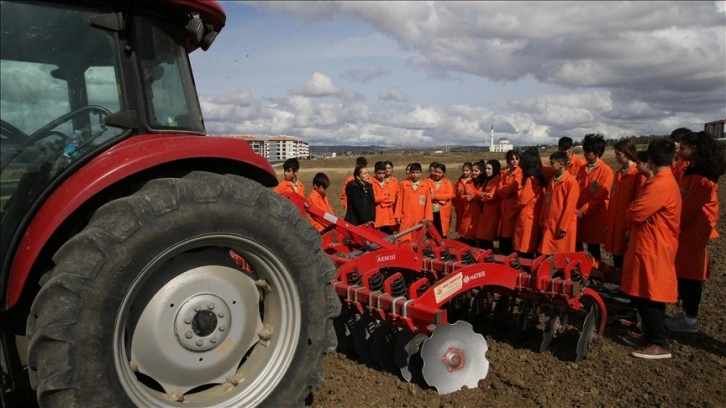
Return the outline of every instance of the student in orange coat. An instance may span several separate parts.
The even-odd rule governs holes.
[[[348,201],[347,198],[347,194],[346,190],[347,184],[356,178],[351,174],[345,180],[343,184],[341,195],[341,203],[343,206],[343,208],[347,210]],[[367,167],[367,159],[363,156],[356,158],[356,162],[355,167]]]
[[[643,177],[643,183],[642,182],[639,187],[639,190],[642,189],[643,184],[646,181],[653,177],[653,173],[650,169],[648,164],[649,160],[648,151],[638,151],[636,155],[637,157],[637,162],[636,166],[639,174]]]
[[[610,189],[613,183],[614,175],[612,170],[601,158],[604,153],[606,143],[603,136],[599,134],[589,134],[584,137],[583,144],[584,156],[588,164],[580,169],[577,178],[580,189],[580,196],[578,202],[578,215],[577,250],[583,250],[583,243],[587,244],[587,251],[597,260],[601,260],[600,247],[604,240],[603,227],[606,223]]]
[[[314,206],[331,214],[335,214],[334,213],[327,197],[327,190],[330,185],[330,181],[328,177],[325,173],[320,172],[315,174],[312,184],[313,184],[313,188],[307,199],[311,206]],[[310,216],[308,218],[314,228],[319,232],[325,229],[325,226],[319,222],[314,220]]]
[[[375,179],[372,182],[375,200],[376,208],[375,224],[376,228],[388,234],[392,234],[396,223],[394,207],[399,191],[399,187],[397,182],[386,180],[386,166],[383,161],[379,161],[374,164]]]
[[[520,257],[527,258],[533,258],[540,242],[540,225],[539,221],[544,195],[544,189],[547,183],[539,153],[536,148],[531,148],[522,153],[519,165],[523,174],[523,187],[516,203],[512,211],[512,216],[516,221],[513,242],[514,250],[518,252]]]
[[[719,215],[718,188],[718,180],[726,171],[724,146],[707,132],[687,133],[681,137],[680,155],[690,163],[679,183],[683,204],[680,227],[681,231],[675,263],[678,280],[678,291],[683,311],[672,318],[666,320],[666,325],[670,331],[687,332],[698,332],[697,317],[704,283],[710,276],[710,269],[708,261],[707,247],[709,240],[719,237],[716,227]]]
[[[462,167],[462,174],[457,181],[455,185],[455,196],[452,200],[456,216],[455,229],[461,241],[468,243],[475,239],[474,234],[476,226],[474,216],[478,215],[479,205],[478,201],[474,201],[477,193],[472,176],[472,162],[465,162]]]
[[[675,149],[674,143],[669,139],[663,138],[652,141],[648,146],[649,164],[654,176],[644,184],[635,201],[631,203],[626,213],[626,218],[631,224],[630,240],[626,251],[622,273],[620,290],[631,296],[631,303],[638,311],[642,320],[642,337],[627,336],[622,339],[627,344],[639,348],[631,353],[634,357],[646,359],[658,359],[671,358],[665,324],[665,304],[677,302],[677,284],[675,266],[682,202],[677,182],[673,176],[670,167]]]
[[[475,163],[473,168],[475,174],[479,174],[476,178],[475,184],[478,188],[481,207],[476,229],[475,235],[478,247],[484,249],[494,249],[494,241],[499,240],[499,235],[501,212],[501,199],[497,197],[496,193],[500,184],[501,176],[501,163],[497,160],[490,160],[485,163],[481,162]],[[483,172],[480,170],[483,165]]]
[[[676,154],[673,160],[671,167],[673,173],[677,180],[680,180],[687,167],[689,166],[689,161],[685,159],[679,154],[680,148],[681,139],[683,136],[693,132],[689,129],[685,128],[678,128],[671,133],[670,138],[674,141],[676,148]]]
[[[433,221],[432,203],[431,198],[430,189],[427,181],[421,179],[421,173],[422,169],[420,163],[411,163],[409,169],[409,179],[405,180],[400,183],[400,189],[399,198],[396,205],[395,213],[400,231],[410,228],[424,221]]]
[[[279,183],[274,189],[274,192],[281,194],[288,192],[297,192],[301,197],[305,198],[305,191],[304,184],[298,180],[298,173],[300,166],[299,161],[295,158],[291,158],[286,160],[283,164],[284,176],[284,180]]]
[[[566,169],[573,177],[577,177],[581,168],[587,165],[586,160],[574,154],[573,147],[573,139],[569,137],[561,137],[558,142],[558,150],[567,153],[567,160]]]
[[[499,239],[499,248],[501,253],[507,255],[514,251],[512,243],[515,227],[516,220],[512,216],[513,209],[518,199],[522,186],[522,172],[518,165],[520,158],[520,153],[516,150],[511,150],[506,153],[507,168],[501,171],[500,182],[496,192],[496,196],[501,199],[501,207]]]
[[[580,193],[578,184],[574,177],[566,170],[567,156],[565,152],[559,151],[550,155],[550,166],[553,171],[553,176],[548,182],[545,192],[543,207],[540,214],[540,224],[542,228],[542,237],[538,252],[545,255],[550,255],[556,252],[574,252],[576,244],[577,223],[576,206]]]
[[[645,178],[639,174],[637,166],[637,151],[633,139],[624,139],[617,142],[614,146],[616,160],[622,167],[615,172],[614,181],[610,190],[610,198],[608,206],[607,221],[604,230],[605,236],[603,245],[604,249],[612,254],[614,267],[623,268],[623,258],[626,249],[629,231],[629,225],[625,219],[625,213],[631,202],[635,200],[638,191]]]
[[[451,201],[455,196],[453,184],[446,176],[446,168],[445,164],[436,162],[433,165],[431,176],[428,181],[431,189],[432,208],[434,225],[437,230],[442,237],[446,238],[450,230],[452,210],[453,205]]]

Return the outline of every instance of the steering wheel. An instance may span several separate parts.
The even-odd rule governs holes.
[[[39,129],[29,136],[29,138],[25,144],[25,146],[29,145],[38,141],[49,135],[51,129],[52,129],[80,114],[86,112],[90,112],[110,116],[111,112],[107,109],[98,105],[87,105],[76,110],[65,114],[53,120]]]

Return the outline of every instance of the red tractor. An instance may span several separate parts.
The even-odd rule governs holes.
[[[341,308],[331,284],[336,268],[321,248],[321,238],[290,202],[268,190],[278,182],[269,162],[254,153],[245,141],[207,136],[187,54],[198,48],[207,49],[226,22],[224,10],[215,2],[188,0],[163,1],[120,1],[0,2],[1,35],[0,54],[1,144],[0,315],[2,383],[6,391],[22,380],[24,360],[40,406],[240,406],[300,404],[321,381],[322,354],[335,345],[332,317]],[[26,348],[15,339],[29,338]]]

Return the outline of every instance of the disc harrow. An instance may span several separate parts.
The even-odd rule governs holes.
[[[540,316],[550,314],[543,328],[539,351],[543,352],[577,320],[580,333],[574,352],[576,361],[584,359],[592,344],[602,338],[608,319],[608,306],[627,307],[628,300],[616,292],[620,271],[606,265],[599,265],[585,252],[559,253],[530,260],[519,258],[516,253],[504,256],[441,237],[431,223],[424,223],[394,235],[387,235],[368,226],[354,226],[309,204],[298,195],[287,195],[303,213],[327,225],[322,237],[322,248],[338,268],[333,285],[342,303],[342,310],[335,323],[340,350],[385,370],[398,371],[406,381],[423,380],[443,395],[466,387],[474,387],[487,375],[489,364],[486,358],[487,344],[481,333],[492,330],[508,321],[515,321],[515,343],[540,323]]]

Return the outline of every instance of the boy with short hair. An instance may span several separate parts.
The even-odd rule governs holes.
[[[550,155],[550,166],[554,176],[549,179],[545,193],[544,203],[540,216],[540,224],[542,228],[542,239],[539,246],[539,252],[545,255],[550,255],[556,252],[571,252],[575,250],[577,227],[576,205],[580,194],[578,182],[567,170],[567,154],[561,150]]]
[[[397,182],[386,179],[387,173],[387,167],[384,161],[379,161],[374,164],[374,179],[372,183],[376,207],[375,214],[375,227],[380,230],[388,234],[392,234],[396,224],[396,220],[394,208],[399,192],[399,186]]]
[[[320,172],[315,174],[313,181],[313,189],[308,197],[308,201],[312,207],[314,206],[331,214],[334,214],[327,196],[327,190],[330,185],[330,181],[328,177],[325,173]],[[325,229],[325,226],[311,217],[308,218],[314,228],[319,232]]]
[[[631,223],[629,245],[625,254],[620,290],[631,296],[631,303],[638,311],[641,317],[643,334],[640,338],[629,336],[622,338],[626,344],[639,348],[630,354],[635,357],[646,359],[662,359],[671,358],[665,324],[665,303],[676,303],[678,295],[675,262],[679,235],[682,201],[678,184],[672,174],[671,165],[675,151],[675,146],[672,140],[663,138],[652,141],[648,146],[649,166],[655,175],[644,183],[637,197],[630,205],[626,213],[626,219]]]
[[[587,244],[587,251],[597,260],[601,259],[600,245],[604,242],[603,224],[606,225],[610,190],[614,180],[614,174],[611,168],[601,158],[604,153],[606,145],[603,134],[587,134],[583,140],[583,148],[586,165],[580,169],[577,178],[580,189],[580,195],[577,205],[578,228],[577,235],[577,250],[583,250],[583,244]]]
[[[645,180],[652,178],[653,174],[648,165],[649,157],[647,151],[639,151],[636,153],[637,159],[637,168],[639,173],[645,177]],[[642,188],[642,182],[641,184],[638,189]]]
[[[395,210],[395,216],[398,223],[400,224],[399,231],[403,231],[424,221],[433,221],[433,215],[430,189],[428,183],[421,179],[422,168],[420,163],[411,163],[409,169],[409,178],[400,183],[400,189],[399,198]]]
[[[567,157],[567,161],[565,166],[567,171],[574,177],[578,177],[577,176],[581,168],[586,165],[586,160],[574,154],[573,149],[573,139],[565,136],[560,138],[558,142],[558,150],[566,153]]]
[[[347,194],[346,189],[349,182],[354,180],[355,178],[353,174],[350,174],[345,180],[343,184],[343,188],[341,194],[341,201],[343,208],[347,210],[348,201],[347,198]],[[366,167],[368,163],[366,157],[361,156],[356,158],[356,162],[355,167]]]
[[[291,158],[286,160],[283,164],[284,176],[284,180],[277,185],[274,189],[275,192],[279,194],[283,194],[287,192],[293,192],[298,193],[301,197],[305,198],[305,191],[304,184],[298,180],[298,174],[300,167],[299,161],[295,158]]]

